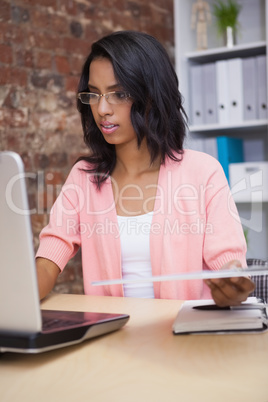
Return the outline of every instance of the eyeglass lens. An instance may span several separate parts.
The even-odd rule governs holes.
[[[120,91],[116,91],[114,92],[110,92],[105,94],[87,93],[85,92],[78,95],[79,98],[83,104],[90,104],[90,105],[98,103],[101,97],[105,97],[106,100],[111,104],[117,104],[124,103],[129,97],[129,96],[126,92]]]

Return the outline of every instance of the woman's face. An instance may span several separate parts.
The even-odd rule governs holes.
[[[137,137],[131,122],[130,114],[132,103],[131,97],[121,104],[110,104],[105,97],[101,97],[96,105],[91,105],[92,113],[97,126],[102,133],[105,140],[110,144],[119,145],[129,143],[135,143],[137,147]],[[89,84],[88,82],[89,91],[98,94],[105,94],[114,91],[123,91],[124,89],[120,85],[115,77],[112,63],[106,58],[98,58],[91,62],[89,70]]]

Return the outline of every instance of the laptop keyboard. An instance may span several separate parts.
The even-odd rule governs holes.
[[[43,309],[42,314],[42,331],[46,331],[63,329],[75,327],[80,326],[84,324],[89,324],[89,321],[85,322],[84,314],[77,314],[69,312],[68,314],[56,311],[44,311]]]
[[[106,321],[110,321],[113,319],[118,319],[118,315],[116,314],[101,313],[91,312],[82,312],[50,310],[42,310],[42,332],[46,331],[63,330],[70,328],[80,327],[85,326],[89,326]]]
[[[75,324],[73,322],[57,319],[49,319],[49,318],[43,320],[42,328],[43,330],[56,329],[62,327],[64,327]]]

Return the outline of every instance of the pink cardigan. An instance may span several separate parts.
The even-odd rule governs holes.
[[[218,161],[206,154],[186,149],[182,161],[176,162],[169,160],[160,168],[157,193],[150,235],[151,262],[153,275],[164,275],[188,271],[207,269],[217,270],[230,260],[237,259],[246,267],[246,244],[236,207],[231,196],[226,178]],[[98,191],[90,179],[90,175],[80,169],[86,167],[86,162],[79,162],[73,167],[65,184],[51,211],[49,224],[40,233],[40,243],[37,255],[52,260],[63,270],[66,264],[81,246],[84,287],[85,294],[123,296],[123,287],[119,285],[96,287],[91,286],[91,281],[121,278],[121,254],[117,218],[110,177]],[[155,297],[169,299],[197,299],[210,297],[209,289],[199,280],[154,283]]]

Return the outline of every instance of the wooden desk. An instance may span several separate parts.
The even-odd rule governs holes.
[[[42,308],[108,312],[130,313],[130,320],[123,329],[79,345],[53,351],[38,355],[23,355],[7,353],[0,356],[0,402],[58,401],[127,402],[204,402],[212,401],[237,402],[268,402],[268,333],[251,335],[219,335],[173,336],[171,328],[181,302],[166,300],[149,300],[69,295],[53,295],[42,303]]]

